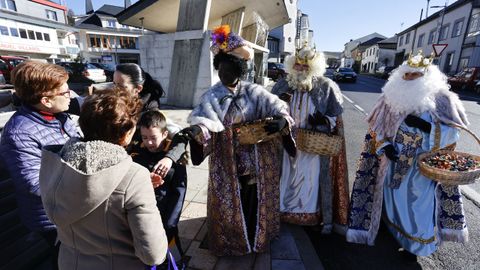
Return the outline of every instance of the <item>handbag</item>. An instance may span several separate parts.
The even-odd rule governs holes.
[[[170,251],[171,250],[167,250],[167,269],[170,270],[179,270],[179,269],[177,266],[175,259]],[[155,270],[160,269],[155,265],[153,266],[145,266],[145,270]],[[185,268],[185,264],[182,264],[182,268],[180,270],[184,270]]]

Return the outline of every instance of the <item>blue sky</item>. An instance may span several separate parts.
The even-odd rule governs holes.
[[[299,0],[299,7],[303,13],[308,14],[311,27],[314,31],[314,38],[318,49],[328,51],[342,51],[345,43],[351,39],[355,39],[376,32],[385,36],[390,37],[412,25],[419,21],[421,9],[424,9],[423,16],[425,16],[427,0],[402,0],[402,1],[390,0]],[[67,6],[74,11],[75,14],[85,14],[85,0],[66,0]],[[123,6],[124,0],[92,0],[94,9],[97,9],[104,4],[109,4]],[[430,0],[430,6],[439,5],[444,5],[445,0]],[[428,14],[432,14],[440,9],[431,8]],[[449,0],[449,4],[456,2],[453,0]],[[131,0],[132,4],[137,1]]]

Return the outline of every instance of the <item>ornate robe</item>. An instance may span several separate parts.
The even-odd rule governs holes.
[[[280,226],[279,203],[279,189],[278,185],[280,174],[279,169],[280,157],[277,150],[278,140],[272,140],[253,145],[239,145],[236,133],[232,130],[232,125],[275,116],[284,116],[290,125],[294,123],[289,116],[286,103],[260,86],[243,81],[237,86],[237,90],[234,94],[220,83],[213,86],[202,96],[201,102],[192,112],[188,119],[189,125],[199,125],[205,131],[191,143],[192,161],[194,165],[200,164],[206,155],[210,155],[209,162],[209,178],[207,208],[207,218],[209,242],[209,247],[213,253],[219,256],[228,255],[242,255],[253,252],[263,252],[267,249],[270,239],[278,235]],[[256,183],[258,204],[255,237],[253,245],[249,243],[240,194],[240,184],[238,178],[242,176],[250,176]],[[290,135],[284,135],[283,142],[294,143]]]
[[[431,124],[431,131],[428,135],[417,128],[407,126],[404,122],[406,115],[394,112],[385,102],[384,96],[381,97],[369,117],[370,130],[366,136],[364,149],[361,154],[352,193],[347,236],[347,241],[352,242],[373,245],[377,234],[383,207],[383,218],[389,229],[402,247],[414,254],[424,256],[431,254],[442,241],[451,241],[464,242],[468,240],[468,235],[461,196],[458,186],[444,186],[425,177],[419,171],[417,163],[417,156],[436,147],[444,148],[453,147],[458,138],[458,130],[447,125],[453,123],[463,126],[468,124],[463,107],[457,96],[451,93],[438,93],[435,100],[436,106],[434,110],[423,112],[420,117]],[[387,144],[392,144],[399,154],[399,160],[395,162],[390,161],[383,153],[382,148]]]
[[[280,184],[280,208],[283,221],[301,225],[314,225],[323,224],[323,233],[331,232],[333,223],[341,226],[336,228],[344,233],[347,221],[348,205],[348,178],[346,162],[345,145],[340,155],[335,157],[322,156],[315,154],[297,150],[297,156],[293,159],[285,152],[283,156],[282,173]],[[343,109],[341,105],[343,101],[340,90],[337,84],[326,78],[318,77],[313,79],[313,89],[308,92],[297,91],[290,88],[286,80],[279,81],[272,89],[272,93],[279,95],[286,93],[292,94],[289,108],[291,116],[294,118],[295,124],[292,132],[295,137],[295,130],[299,128],[304,129],[313,129],[323,132],[327,131],[326,126],[318,126],[314,128],[308,123],[308,116],[318,111],[329,118],[332,127],[338,135],[343,136],[343,122],[341,116]]]

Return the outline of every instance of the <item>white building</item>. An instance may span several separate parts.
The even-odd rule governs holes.
[[[393,66],[396,50],[397,38],[395,35],[394,37],[380,41],[377,43],[365,49],[366,50],[362,53],[361,68],[362,72],[365,72],[374,74],[378,69],[382,67]]]
[[[115,16],[125,9],[123,7],[108,5],[104,5],[96,11],[91,10],[88,14],[77,18],[75,25],[78,31],[77,36],[80,45],[81,55],[84,61],[97,63],[104,63],[113,67],[120,63],[134,63],[141,64],[140,59],[139,38],[142,34],[142,29],[120,24],[117,20]]]
[[[355,62],[356,55],[352,55],[352,51],[354,51],[361,44],[374,38],[380,38],[385,39],[386,37],[382,35],[375,32],[375,33],[370,34],[354,40],[352,39],[344,45],[344,49],[341,56],[341,67],[349,67],[351,68]]]
[[[283,62],[285,56],[295,53],[295,40],[297,32],[297,0],[293,0],[291,1],[286,1],[285,3],[288,14],[290,18],[290,22],[286,24],[279,27],[273,29],[269,32],[268,41],[269,57],[268,62]]]
[[[410,52],[416,53],[418,50],[422,50],[426,56],[433,52],[432,44],[448,44],[448,46],[438,59],[435,60],[442,71],[448,74],[453,74],[461,70],[465,67],[469,67],[480,66],[480,49],[477,45],[480,41],[480,2],[472,0],[458,0],[444,9],[446,10],[441,10],[398,34],[398,42],[395,63],[397,65],[407,58]]]
[[[0,7],[0,55],[10,55],[21,56],[32,59],[54,62],[75,57],[79,48],[74,35],[75,29],[67,25],[66,16],[67,7],[58,1],[26,0],[2,0]]]

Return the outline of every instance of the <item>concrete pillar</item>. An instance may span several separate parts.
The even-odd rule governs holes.
[[[239,35],[243,34],[241,32],[242,28],[245,10],[245,6],[241,8],[227,14],[222,17],[221,25],[229,24],[231,31]]]
[[[176,35],[180,37],[183,36],[186,38],[175,38],[174,49],[169,82],[168,103],[174,105],[184,107],[192,107],[194,103],[194,98],[200,65],[200,58],[204,41],[204,34],[207,28],[208,21],[211,3],[211,0],[180,0],[179,14],[178,18]]]

